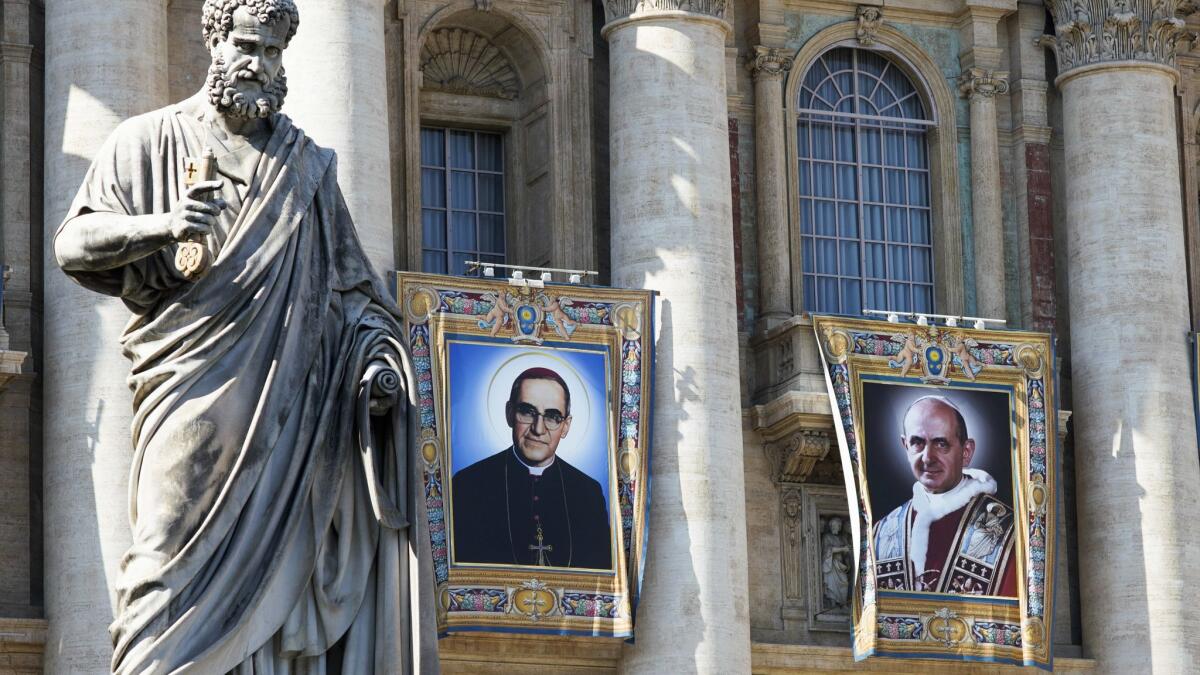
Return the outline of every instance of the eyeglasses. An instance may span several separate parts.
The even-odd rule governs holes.
[[[537,418],[541,417],[547,430],[555,430],[559,428],[566,418],[558,411],[553,409],[540,413],[534,406],[524,403],[518,403],[515,407],[515,418],[517,422],[524,424],[534,424]]]

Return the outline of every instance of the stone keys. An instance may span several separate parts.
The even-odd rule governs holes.
[[[194,281],[207,270],[212,261],[212,253],[205,243],[203,235],[198,235],[189,240],[178,243],[175,259],[175,267],[187,280]],[[200,158],[185,157],[184,185],[186,190],[197,183],[214,180],[217,174],[217,166],[215,153],[212,148],[205,146]]]

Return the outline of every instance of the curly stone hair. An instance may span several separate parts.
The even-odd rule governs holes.
[[[234,12],[240,7],[244,7],[257,17],[261,24],[268,24],[285,16],[290,18],[290,25],[285,41],[285,47],[295,35],[299,24],[299,12],[293,0],[205,0],[202,12],[203,35],[206,46],[214,35],[224,40],[232,29]]]

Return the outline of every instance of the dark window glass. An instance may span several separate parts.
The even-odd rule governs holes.
[[[915,86],[905,73],[884,55],[854,48],[836,48],[822,55],[805,74],[798,98],[798,171],[804,310],[857,315],[866,309],[931,312],[934,280],[927,133],[931,125]]]
[[[422,256],[422,271],[438,273],[466,274],[468,261],[481,261],[501,264],[505,262],[505,233],[504,156],[503,139],[500,134],[467,130],[431,128],[421,128],[421,147],[422,183],[421,190],[423,243]]]

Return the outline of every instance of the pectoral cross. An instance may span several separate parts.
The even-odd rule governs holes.
[[[538,562],[537,563],[538,566],[548,566],[545,554],[553,551],[553,545],[543,545],[543,533],[541,525],[538,523],[536,534],[537,544],[527,546],[530,551],[537,551]]]

